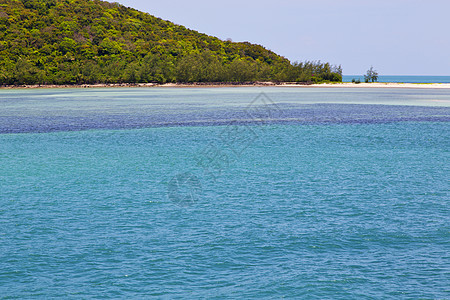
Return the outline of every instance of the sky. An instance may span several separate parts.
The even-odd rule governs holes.
[[[382,75],[439,75],[450,76],[450,0],[375,0],[371,1],[359,0],[237,0],[220,1],[194,0],[115,0],[123,5],[140,10],[206,34],[236,41],[247,41],[261,45],[293,61],[319,60],[342,66],[344,75],[357,75],[365,73],[371,65]]]

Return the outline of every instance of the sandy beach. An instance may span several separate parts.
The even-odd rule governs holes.
[[[348,82],[340,83],[331,84],[327,83],[321,84],[313,84],[308,87],[323,87],[346,88],[418,88],[422,89],[422,88],[445,89],[450,89],[450,83],[384,83],[380,82],[372,83],[362,83],[358,84]],[[283,86],[291,86],[287,84]]]
[[[142,83],[132,84],[128,83],[112,84],[87,84],[65,85],[27,85],[5,86],[0,86],[0,89],[26,89],[49,88],[100,88],[141,87],[156,87],[179,88],[208,88],[231,87],[265,87],[269,86],[278,87],[313,88],[402,88],[425,89],[450,89],[450,83],[384,83],[380,82],[372,83],[361,83],[357,84],[348,82],[338,83],[325,83],[317,84],[295,83],[254,82],[249,83],[169,83],[165,84],[149,83]]]

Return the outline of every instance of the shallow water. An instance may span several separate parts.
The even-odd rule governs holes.
[[[108,297],[115,298],[172,297],[195,298],[280,298],[448,298],[450,291],[448,247],[450,234],[449,213],[449,107],[444,105],[450,96],[446,91],[345,91],[243,88],[239,89],[151,89],[0,91],[0,121],[0,199],[0,290],[4,297],[31,298],[69,297],[74,298]],[[167,126],[172,124],[209,126]],[[129,119],[143,122],[130,124]]]
[[[223,125],[230,122],[251,123],[269,122],[274,123],[333,123],[352,122],[366,123],[400,121],[440,121],[449,119],[450,93],[446,90],[422,89],[376,89],[285,88],[281,87],[263,88],[244,87],[240,88],[179,88],[169,89],[165,88],[73,89],[7,90],[0,91],[0,133],[41,132],[98,129],[116,129],[171,126]]]

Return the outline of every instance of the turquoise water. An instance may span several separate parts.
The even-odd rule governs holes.
[[[0,91],[0,181],[0,293],[5,298],[178,298],[261,298],[366,299],[377,298],[406,299],[413,298],[444,299],[450,297],[450,229],[449,206],[450,92],[438,90],[384,90],[380,91],[312,89],[239,88],[235,89],[151,89]]]
[[[387,82],[408,83],[450,83],[450,76],[414,76],[384,75],[380,75],[378,82]],[[353,78],[362,82],[364,82],[364,75],[343,75],[343,82],[351,82]]]

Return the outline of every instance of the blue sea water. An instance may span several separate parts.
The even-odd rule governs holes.
[[[219,89],[156,89],[28,90],[0,91],[0,276],[0,293],[5,298],[207,298],[408,299],[412,298],[445,299],[450,297],[450,215],[449,206],[450,92],[445,90],[249,88]]]
[[[398,75],[380,75],[378,79],[379,82],[407,83],[450,83],[450,76],[420,76],[402,75],[404,76]],[[364,83],[364,75],[343,75],[343,82],[351,82],[352,79],[359,80]]]

